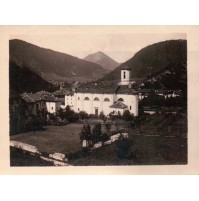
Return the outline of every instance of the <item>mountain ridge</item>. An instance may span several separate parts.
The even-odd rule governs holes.
[[[16,39],[12,39],[14,40],[10,40],[9,46],[10,60],[20,66],[22,65],[27,67],[30,70],[36,73],[41,76],[45,76],[45,79],[48,80],[48,75],[52,74],[56,75],[58,79],[63,79],[66,81],[71,80],[74,76],[77,82],[79,77],[82,78],[83,83],[85,77],[85,81],[98,79],[107,73],[107,71],[97,64],[80,59],[77,57],[64,53],[59,52],[49,49],[40,47],[24,41]]]

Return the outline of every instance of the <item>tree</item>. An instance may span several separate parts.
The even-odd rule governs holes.
[[[106,123],[105,125],[106,129],[108,135],[110,135],[111,128],[111,124]]]
[[[102,110],[99,115],[99,118],[103,120],[105,122],[107,119]]]
[[[84,111],[80,111],[79,113],[79,117],[83,122],[84,119],[88,119],[89,117],[89,115]]]
[[[80,138],[81,142],[83,140],[91,140],[91,134],[92,136],[91,132],[91,128],[89,124],[86,124],[86,126],[85,124],[81,130],[80,134]]]
[[[83,144],[85,140],[85,144],[84,148],[86,148],[86,151],[88,147],[92,145],[92,136],[91,129],[89,124],[86,125],[85,124],[81,130],[80,135],[80,140],[82,143]]]
[[[129,110],[125,110],[122,116],[122,119],[125,121],[130,121],[134,120],[134,116],[131,114]]]
[[[96,143],[94,142],[99,142],[100,141],[102,136],[101,125],[100,123],[99,123],[95,125],[92,131],[93,135],[93,142]]]
[[[79,120],[79,114],[76,113],[72,110],[71,109],[69,106],[67,106],[64,112],[64,116],[63,114],[64,118],[65,118],[70,122],[75,122]]]
[[[61,118],[63,121],[64,117],[64,110],[62,108],[59,108],[58,112],[57,110],[57,116]]]

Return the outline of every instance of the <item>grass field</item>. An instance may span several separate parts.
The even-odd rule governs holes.
[[[82,124],[67,124],[69,125],[61,126],[46,126],[44,131],[29,132],[16,135],[10,137],[11,140],[13,140],[29,144],[37,147],[40,152],[52,153],[57,152],[66,153],[75,152],[82,148],[81,147],[79,136],[82,126]]]

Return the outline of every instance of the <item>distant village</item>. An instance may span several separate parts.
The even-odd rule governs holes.
[[[75,86],[70,90],[62,88],[65,84],[61,83],[60,89],[55,91],[51,93],[43,90],[35,93],[23,93],[19,95],[11,94],[10,99],[10,114],[11,116],[16,113],[23,108],[27,114],[32,114],[37,116],[39,115],[43,117],[48,120],[50,115],[56,116],[60,109],[65,110],[67,106],[72,110],[78,113],[82,111],[86,112],[88,114],[92,114],[97,116],[101,113],[108,117],[111,114],[116,115],[120,114],[121,116],[125,110],[129,110],[134,116],[138,116],[139,112],[139,102],[147,98],[150,94],[151,90],[140,88],[145,84],[141,83],[140,86],[135,88],[135,82],[130,79],[131,75],[131,71],[127,66],[121,70],[121,81],[115,86],[111,87],[106,85],[102,87],[95,83],[89,87],[80,87]],[[158,96],[164,99],[179,97],[182,95],[181,90],[175,90],[155,89],[153,92]],[[154,111],[149,108],[143,112],[150,113],[154,113]],[[56,86],[58,83],[56,81]]]

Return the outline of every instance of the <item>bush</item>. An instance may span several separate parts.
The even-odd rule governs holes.
[[[129,110],[125,110],[122,116],[122,119],[125,121],[130,121],[134,120],[134,115],[130,113],[130,111]]]
[[[130,151],[131,146],[129,141],[121,135],[120,138],[116,143],[116,151],[117,157],[121,159],[126,158],[128,158]]]
[[[106,121],[107,119],[107,118],[102,111],[101,113],[100,111],[99,117],[101,120]]]
[[[84,111],[80,111],[79,113],[79,117],[83,122],[84,119],[88,119],[89,117],[88,113],[87,113]]]

